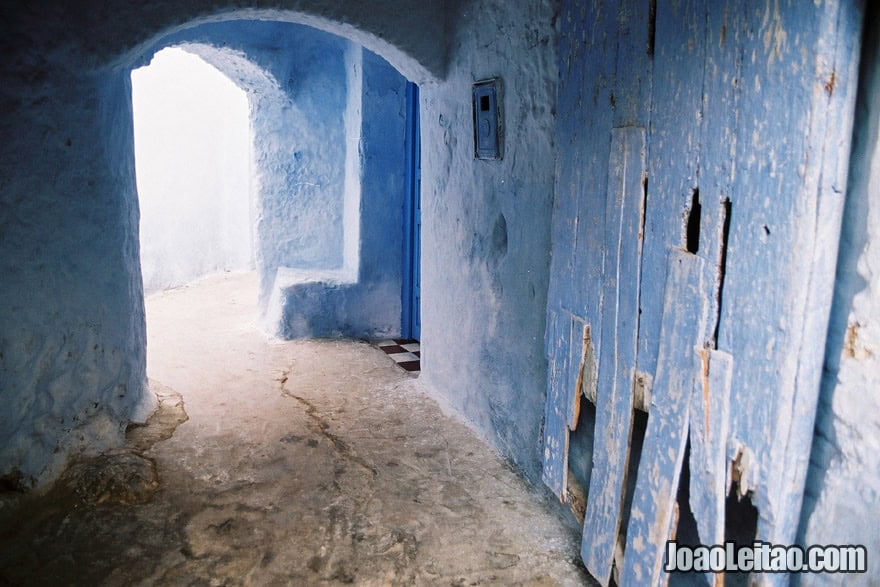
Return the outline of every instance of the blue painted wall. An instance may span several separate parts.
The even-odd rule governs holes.
[[[0,463],[0,476],[25,487],[58,474],[71,450],[99,450],[120,444],[128,420],[147,417],[155,400],[142,392],[146,387],[142,282],[138,270],[137,205],[132,147],[133,136],[128,71],[101,78],[76,74],[58,57],[35,52],[33,58],[22,59],[20,49],[7,48],[8,59],[0,69],[0,132],[6,140],[0,141],[0,299]]]
[[[553,22],[555,3],[549,0],[514,2],[493,0],[462,5],[446,80],[421,87],[422,137],[422,380],[440,401],[459,413],[531,480],[539,480],[542,418],[547,367],[543,352],[554,168],[557,144],[553,137],[556,75]],[[474,152],[471,92],[473,82],[493,77],[501,78],[504,155],[502,160],[475,160]]]
[[[288,284],[279,283],[276,303],[281,306],[279,335],[290,338],[313,337],[348,337],[372,339],[399,336],[401,331],[401,285],[403,262],[405,171],[406,80],[382,58],[366,50],[354,49],[357,55],[350,64],[360,78],[358,91],[350,99],[355,101],[352,107],[358,111],[357,125],[348,129],[347,141],[353,141],[356,151],[355,171],[359,180],[360,204],[348,221],[359,224],[345,238],[355,238],[354,265],[336,274],[299,272]]]

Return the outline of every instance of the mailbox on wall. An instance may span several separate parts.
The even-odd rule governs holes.
[[[473,88],[473,111],[475,158],[497,160],[502,158],[502,146],[503,132],[500,111],[500,79],[495,78],[474,83]]]

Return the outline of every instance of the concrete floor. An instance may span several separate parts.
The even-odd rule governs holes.
[[[580,585],[590,582],[578,561],[578,529],[564,524],[562,510],[542,491],[530,487],[464,425],[443,414],[414,377],[395,366],[382,352],[364,343],[335,341],[280,342],[267,339],[254,325],[256,282],[252,274],[226,274],[148,298],[148,372],[163,405],[148,425],[130,430],[127,449],[75,463],[47,495],[24,499],[0,509],[0,584],[165,585],[299,585],[352,583],[362,585]]]

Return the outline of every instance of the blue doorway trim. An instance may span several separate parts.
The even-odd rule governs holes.
[[[406,187],[407,193],[404,206],[404,240],[401,333],[404,338],[420,339],[420,312],[421,308],[420,289],[420,234],[421,230],[420,197],[421,172],[420,153],[419,91],[417,84],[409,82],[406,91],[406,114],[407,118],[406,143]]]

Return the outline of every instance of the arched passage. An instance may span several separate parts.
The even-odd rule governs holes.
[[[416,83],[433,83],[443,78],[446,66],[447,43],[445,39],[448,18],[440,3],[428,3],[407,7],[410,2],[399,3],[393,10],[380,10],[355,0],[349,0],[331,8],[322,2],[314,1],[297,2],[300,6],[284,9],[232,7],[228,9],[196,6],[177,7],[163,14],[157,14],[154,21],[145,23],[126,38],[118,33],[96,43],[93,48],[98,60],[115,69],[124,69],[137,66],[139,61],[175,35],[188,35],[203,25],[236,22],[270,22],[300,25],[336,36],[361,46],[385,59],[404,76]],[[158,11],[168,10],[164,5]],[[128,8],[119,8],[123,14]]]
[[[404,203],[406,195],[406,164],[412,164],[406,150],[407,80],[380,57],[347,40],[307,27],[283,22],[231,21],[201,25],[165,37],[158,46],[178,46],[201,57],[246,91],[249,100],[253,148],[251,199],[253,208],[256,266],[260,283],[260,312],[267,331],[287,338],[342,336],[361,338],[385,338],[401,335]]]
[[[158,48],[186,40],[199,44],[199,25],[236,26],[243,18],[312,23],[354,37],[398,59],[396,65],[421,81],[432,77],[427,67],[376,34],[356,31],[354,13],[373,22],[372,29],[380,32],[386,27],[353,3],[335,19],[298,10],[255,11],[202,7],[161,5],[148,18],[126,3],[115,7],[114,18],[85,21],[72,4],[39,28],[28,49],[45,56],[39,68],[54,81],[50,87],[33,80],[33,63],[14,61],[4,68],[8,91],[36,92],[34,99],[10,103],[9,118],[30,128],[27,137],[9,148],[6,163],[14,168],[32,167],[34,154],[59,167],[59,172],[38,175],[11,173],[4,185],[4,197],[28,202],[16,212],[22,224],[5,232],[6,247],[37,246],[28,256],[44,273],[21,279],[5,298],[16,319],[4,326],[3,350],[10,375],[5,381],[10,408],[0,424],[5,447],[0,468],[26,487],[56,476],[72,450],[99,451],[118,444],[128,421],[145,419],[156,402],[146,388],[145,329],[138,237],[139,216],[134,163],[130,70],[147,62]],[[366,307],[359,298],[341,297],[335,308]],[[382,159],[382,144],[361,142],[353,146],[371,152]],[[60,54],[47,47],[67,43],[77,48]],[[378,286],[363,293],[376,299],[387,295]],[[387,180],[373,176],[376,196]],[[363,67],[378,65],[379,58],[369,54]],[[57,318],[46,322],[45,307],[53,307]],[[88,40],[70,33],[89,28]],[[28,341],[38,341],[43,350],[36,354]],[[52,100],[40,100],[39,93],[51,92]],[[116,20],[113,31],[101,29]],[[47,103],[56,111],[47,115]],[[268,301],[268,286],[262,297]],[[47,50],[34,49],[44,43]],[[438,72],[436,59],[431,69]]]
[[[486,434],[534,480],[540,472],[538,443],[546,372],[543,347],[555,146],[553,139],[555,80],[552,3],[395,2],[281,0],[271,12],[236,0],[134,3],[111,0],[100,5],[77,1],[9,6],[0,39],[7,56],[0,65],[3,141],[0,145],[0,196],[5,214],[0,250],[4,279],[0,281],[0,364],[8,410],[0,415],[0,474],[19,470],[24,483],[52,477],[73,449],[84,447],[95,452],[117,444],[127,421],[147,415],[151,406],[145,390],[144,329],[140,275],[136,269],[138,215],[132,142],[129,71],[147,60],[160,40],[203,23],[247,18],[310,21],[360,42],[421,85],[424,235],[422,283],[427,305],[422,313],[423,339],[428,356],[421,378]],[[505,153],[503,161],[473,162],[470,84],[493,75],[504,78]]]

